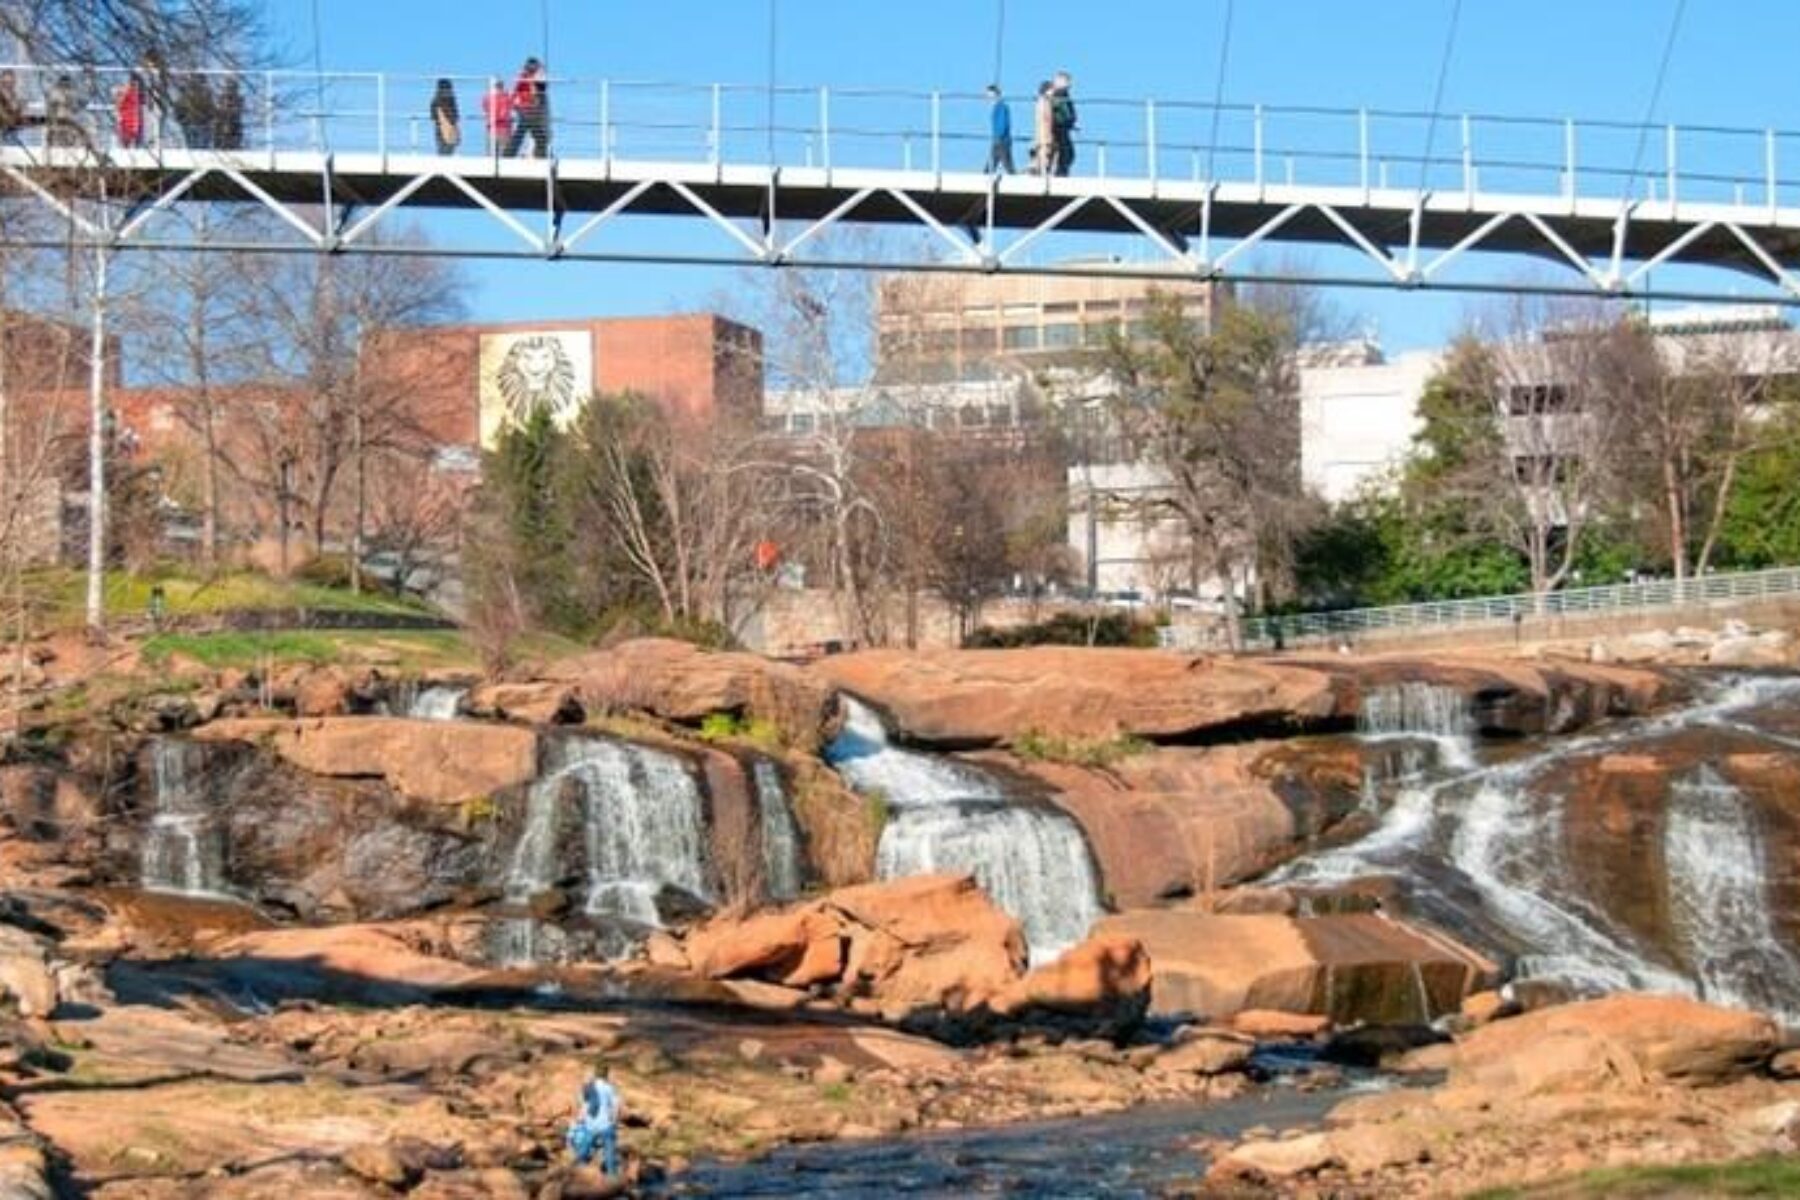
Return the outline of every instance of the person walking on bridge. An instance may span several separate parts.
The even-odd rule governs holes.
[[[436,151],[439,156],[455,155],[460,145],[460,112],[452,81],[447,78],[439,78],[429,108],[429,116],[432,126]]]
[[[487,134],[488,153],[497,157],[505,151],[513,128],[513,114],[511,94],[499,79],[495,78],[483,98],[482,105]]]
[[[508,157],[519,155],[527,135],[533,140],[533,157],[542,158],[548,157],[549,139],[549,122],[547,85],[542,64],[536,57],[529,57],[514,84],[511,100],[514,112],[514,125],[506,152]]]
[[[118,142],[121,148],[130,149],[143,145],[145,106],[145,91],[142,79],[134,72],[128,76],[117,92],[115,101]]]
[[[1075,103],[1070,93],[1072,79],[1067,71],[1058,71],[1054,77],[1051,95],[1053,141],[1052,155],[1055,176],[1068,176],[1075,158],[1073,134],[1077,126],[1077,115]]]
[[[1040,82],[1034,107],[1034,138],[1032,152],[1032,170],[1034,174],[1047,175],[1052,172],[1053,162],[1054,133],[1053,110],[1050,80]]]
[[[985,91],[991,103],[990,115],[991,145],[985,171],[990,174],[999,173],[1010,174],[1015,172],[1012,148],[1012,130],[1010,109],[998,84],[990,84]]]

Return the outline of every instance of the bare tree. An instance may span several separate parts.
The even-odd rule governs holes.
[[[1158,477],[1158,484],[1135,503],[1179,519],[1189,556],[1189,584],[1197,593],[1205,582],[1216,581],[1225,598],[1227,635],[1234,649],[1241,645],[1238,596],[1284,559],[1292,541],[1300,499],[1298,439],[1298,388],[1292,328],[1284,316],[1233,303],[1219,308],[1210,331],[1198,327],[1170,296],[1157,296],[1148,312],[1149,338],[1139,343],[1115,336],[1106,361],[1118,389],[1112,417],[1142,460]]]
[[[259,352],[255,336],[259,269],[243,255],[172,252],[155,256],[159,300],[143,320],[141,370],[171,391],[175,414],[199,444],[203,562],[213,570],[219,565],[226,477],[231,470],[226,441],[233,415],[226,402],[256,370]],[[246,215],[199,204],[184,215],[196,237],[229,235],[238,224],[249,223]]]
[[[354,484],[347,539],[354,582],[368,522],[367,464],[372,454],[421,448],[418,402],[431,383],[401,373],[364,370],[364,344],[383,330],[447,319],[461,310],[461,291],[456,272],[442,260],[427,257],[362,255],[337,258],[302,256],[281,261],[257,290],[266,375],[300,381],[300,392],[290,404],[278,406],[283,435],[260,438],[275,460],[263,474],[276,479],[284,502],[298,488],[305,508],[315,555],[325,552],[338,490],[347,470]],[[285,481],[290,474],[298,477],[293,489]]]
[[[1621,464],[1633,495],[1657,495],[1661,500],[1655,507],[1676,583],[1707,570],[1723,525],[1741,461],[1759,442],[1764,424],[1755,418],[1774,381],[1792,370],[1792,343],[1783,330],[1761,329],[1658,333],[1636,318],[1622,321],[1611,339],[1615,349],[1603,375],[1622,405],[1620,425],[1630,451]]]
[[[1620,507],[1622,467],[1626,459],[1625,424],[1643,361],[1630,332],[1607,310],[1592,304],[1520,299],[1501,310],[1482,333],[1460,338],[1423,401],[1425,458],[1409,471],[1415,502],[1458,509],[1468,536],[1493,540],[1515,551],[1527,565],[1531,589],[1541,596],[1565,584],[1576,569],[1588,533]]]

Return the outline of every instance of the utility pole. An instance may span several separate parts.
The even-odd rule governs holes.
[[[86,624],[90,637],[103,639],[105,632],[104,575],[106,560],[106,446],[109,433],[105,397],[105,353],[108,271],[108,251],[104,246],[95,249],[95,270],[91,303],[89,485],[89,536],[86,599]]]

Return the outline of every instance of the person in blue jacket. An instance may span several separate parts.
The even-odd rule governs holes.
[[[985,91],[990,100],[991,144],[985,172],[1010,174],[1015,172],[1012,149],[1012,133],[1010,109],[997,84],[990,84]]]
[[[603,1171],[610,1178],[618,1175],[618,1125],[620,1113],[619,1093],[609,1080],[607,1064],[601,1063],[595,1065],[594,1074],[582,1087],[575,1114],[564,1138],[578,1164],[587,1164],[593,1157],[596,1149],[601,1150]]]

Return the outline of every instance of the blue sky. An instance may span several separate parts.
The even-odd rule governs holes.
[[[1676,0],[1464,0],[1443,89],[1443,110],[1639,121],[1644,119]],[[1432,102],[1455,0],[1235,0],[1223,92],[1228,101],[1423,110]],[[1004,37],[999,40],[1005,87],[1021,94],[1056,67],[1073,70],[1083,98],[1212,100],[1228,0],[1006,0]],[[998,0],[772,0],[777,5],[775,73],[783,85],[976,90],[994,73]],[[769,76],[770,0],[547,0],[552,71],[574,77],[763,84]],[[1800,4],[1793,0],[1689,0],[1654,119],[1682,123],[1800,128]],[[474,74],[510,72],[524,55],[544,50],[538,0],[316,0],[323,25],[320,48],[326,69]],[[709,306],[734,281],[731,272],[706,268],[485,263],[471,267],[471,315],[493,319],[652,312]],[[1437,343],[1460,324],[1469,300],[1346,289],[1338,302],[1394,349]],[[270,0],[271,21],[285,62],[312,65],[312,0]]]

